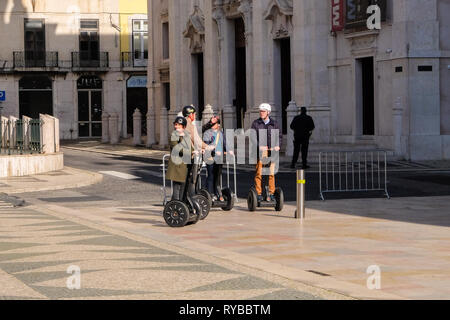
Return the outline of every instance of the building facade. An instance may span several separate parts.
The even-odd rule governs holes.
[[[298,113],[298,108],[306,106],[317,123],[312,141],[317,145],[342,147],[361,146],[392,150],[398,158],[418,160],[450,159],[450,2],[445,0],[270,0],[149,0],[150,39],[148,79],[150,111],[157,118],[154,131],[158,144],[166,146],[168,125],[184,105],[195,104],[201,111],[210,104],[216,113],[222,113],[226,128],[249,128],[251,121],[258,117],[257,106],[262,102],[272,103],[274,114],[283,127],[283,132],[288,134],[289,116]],[[381,29],[368,30],[366,9],[372,4],[377,4],[381,9]],[[292,143],[288,137],[288,153],[292,152]]]
[[[121,137],[128,137],[131,115],[129,110],[139,108],[146,113],[147,107],[146,75],[148,34],[147,29],[147,2],[143,0],[128,1],[124,0],[70,0],[66,1],[48,0],[23,0],[19,1],[0,1],[0,10],[0,90],[6,90],[6,100],[3,104],[3,113],[17,117],[26,116],[37,118],[41,112],[60,118],[60,139],[97,138],[102,136],[102,114],[118,114]]]

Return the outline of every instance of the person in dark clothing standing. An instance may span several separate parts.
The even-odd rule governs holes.
[[[294,132],[294,154],[293,159],[291,164],[291,168],[294,169],[298,161],[300,152],[301,150],[302,156],[302,168],[306,169],[310,168],[307,163],[309,145],[309,141],[312,134],[315,128],[315,125],[312,117],[308,116],[306,107],[301,107],[301,113],[299,116],[295,117],[290,127]]]

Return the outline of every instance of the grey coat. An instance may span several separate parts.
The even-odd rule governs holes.
[[[189,154],[188,160],[189,158],[190,160],[192,151],[190,140],[190,135],[185,131],[186,136],[184,138],[179,136],[178,132],[174,131],[171,136],[170,142],[171,154],[176,146],[180,151],[178,155],[181,157],[177,160],[182,160],[185,153]],[[187,178],[188,171],[187,164],[183,162],[180,164],[175,164],[173,159],[173,155],[171,155],[168,168],[167,175],[167,179],[171,180],[175,182],[185,183]]]

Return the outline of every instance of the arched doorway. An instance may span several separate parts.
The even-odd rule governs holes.
[[[46,76],[24,76],[19,82],[19,117],[26,116],[35,119],[39,118],[39,114],[44,114],[53,115],[53,104],[52,83],[51,79]]]
[[[77,80],[78,98],[78,134],[79,138],[96,138],[102,136],[102,121],[103,101],[102,94],[103,84],[101,79],[96,76],[82,76]]]

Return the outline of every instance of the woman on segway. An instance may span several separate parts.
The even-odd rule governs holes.
[[[187,163],[182,159],[186,157],[190,161],[192,151],[191,147],[189,134],[185,131],[187,124],[185,117],[177,117],[174,122],[174,131],[171,136],[170,143],[172,157],[170,156],[167,174],[167,178],[173,182],[173,193],[172,200],[177,200],[181,201],[183,197],[183,194],[188,173]]]
[[[214,202],[217,201],[224,202],[225,200],[222,193],[221,187],[221,183],[223,164],[223,157],[226,152],[226,139],[224,133],[221,129],[221,124],[219,116],[214,116],[207,125],[205,125],[203,129],[208,129],[204,132],[203,141],[210,146],[211,152],[209,151],[205,160],[206,162],[208,175],[207,176],[206,187],[208,191],[212,196]]]
[[[171,137],[171,145],[172,151],[169,166],[168,178],[174,181],[173,199],[165,205],[163,216],[166,222],[169,226],[178,228],[183,227],[188,224],[194,224],[201,220],[205,219],[209,213],[210,207],[208,199],[201,195],[195,195],[195,180],[198,173],[198,158],[201,158],[201,153],[195,151],[192,147],[192,140],[191,135],[188,129],[189,123],[185,117],[177,117],[174,124],[176,130]],[[197,161],[192,164],[192,158]],[[195,120],[195,115],[192,120],[191,121]]]

